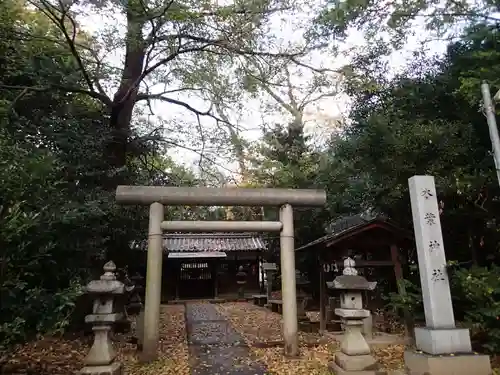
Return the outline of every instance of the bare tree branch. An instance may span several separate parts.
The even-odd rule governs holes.
[[[199,110],[184,102],[176,99],[166,97],[161,94],[141,94],[141,93],[137,95],[136,102],[144,100],[158,100],[178,105],[187,109],[193,113],[197,116],[205,117],[209,117],[219,122],[225,122],[224,120],[217,116],[211,113],[212,108],[207,109],[209,110],[203,111]]]
[[[39,5],[31,1],[30,3],[35,6],[50,19],[61,32],[66,40],[67,46],[75,60],[82,75],[87,84],[89,92],[97,93],[94,87],[93,81],[90,77],[78,51],[75,43],[77,26],[74,20],[68,12],[69,10],[61,0],[58,0],[60,8],[58,8],[45,0],[40,0],[43,7],[37,6]],[[106,103],[111,102],[100,85],[98,87],[101,89],[99,98],[107,98],[102,102]],[[68,31],[65,22],[66,20],[70,22],[72,28],[71,35]]]
[[[0,89],[19,90],[28,92],[30,91],[43,92],[52,90],[56,90],[64,92],[84,94],[89,96],[100,101],[104,104],[111,105],[111,101],[108,97],[104,97],[100,94],[96,92],[89,91],[81,88],[68,86],[58,85],[51,84],[46,86],[20,86],[6,85],[0,84]]]
[[[336,90],[334,91],[333,91],[321,94],[314,97],[312,97],[312,93],[311,93],[304,98],[301,102],[299,106],[299,108],[305,109],[306,106],[310,104],[318,101],[324,98],[331,97],[338,95],[338,91]]]
[[[151,141],[164,143],[172,146],[181,148],[194,153],[198,155],[203,159],[216,166],[232,174],[240,175],[242,173],[230,169],[225,165],[206,155],[203,148],[201,151],[185,145],[180,144],[177,142],[170,140],[165,140],[158,134],[161,130],[161,128],[156,128],[147,135],[143,137],[141,137],[141,141]]]

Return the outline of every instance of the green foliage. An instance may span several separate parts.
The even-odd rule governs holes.
[[[489,80],[493,95],[499,87],[498,26],[485,23],[478,23],[467,28],[461,38],[450,45],[444,58],[423,59],[417,54],[404,72],[393,78],[387,78],[387,67],[377,59],[377,51],[373,51],[372,58],[360,55],[347,69],[346,88],[353,98],[350,122],[343,133],[332,139],[327,154],[327,162],[322,164],[316,182],[328,190],[328,209],[332,217],[371,210],[386,215],[403,227],[412,230],[412,218],[408,193],[408,178],[414,175],[434,175],[436,180],[446,256],[450,263],[449,271],[456,319],[471,327],[475,345],[491,352],[498,352],[500,341],[498,316],[499,250],[499,188],[491,151],[491,144],[486,120],[480,109],[481,95],[480,86],[481,80]],[[422,298],[415,272],[410,271],[404,284],[407,294],[405,299],[394,292],[388,296],[390,306],[398,310],[407,309],[418,319],[423,317]],[[416,254],[410,250],[406,255],[410,264],[416,264]],[[479,268],[473,265],[485,266],[489,268]]]
[[[409,280],[405,279],[400,281],[406,293],[403,297],[400,293],[391,292],[385,298],[387,302],[387,307],[391,308],[395,311],[400,313],[405,310],[409,312],[416,321],[420,321],[424,319],[423,308],[423,303],[421,290],[416,284]]]
[[[51,231],[54,225],[53,213],[50,203],[57,194],[62,182],[56,175],[55,160],[44,151],[24,148],[8,141],[3,133],[0,142],[1,165],[0,170],[0,195],[2,196],[0,208],[0,252],[2,264],[0,271],[0,291],[3,323],[0,329],[0,346],[9,345],[23,338],[30,332],[44,332],[63,329],[69,321],[68,317],[75,299],[80,293],[81,272],[75,273],[76,267],[68,264],[68,260],[79,261],[74,248],[68,247],[61,248]],[[64,213],[60,212],[60,220],[64,220]],[[48,195],[52,196],[52,200],[48,201]],[[37,190],[41,192],[33,194]]]
[[[378,84],[372,89],[361,89],[356,81],[350,88],[355,100],[351,114],[352,122],[342,135],[333,139],[328,154],[328,162],[324,163],[318,179],[330,191],[328,207],[332,215],[355,214],[368,209],[383,213],[402,225],[411,228],[411,216],[408,195],[408,178],[417,174],[435,175],[439,196],[448,259],[462,261],[486,261],[487,257],[497,258],[498,231],[494,220],[500,209],[496,196],[499,192],[493,161],[490,154],[491,144],[485,118],[478,109],[480,100],[480,87],[468,86],[470,82],[494,75],[498,66],[480,57],[485,53],[496,54],[498,47],[493,43],[468,42],[482,36],[483,40],[494,37],[498,30],[488,26],[474,28],[460,41],[450,46],[445,58],[432,63],[416,60],[407,71],[391,80],[369,75]],[[468,66],[475,66],[476,70],[468,70]],[[354,65],[353,70],[362,68]]]
[[[103,156],[109,140],[108,114],[101,104],[85,95],[60,92],[45,87],[44,83],[64,80],[67,84],[78,85],[81,76],[72,64],[67,51],[48,39],[37,39],[18,44],[13,44],[14,35],[19,36],[18,21],[23,19],[40,20],[36,14],[23,8],[15,1],[0,2],[0,99],[0,307],[0,347],[4,349],[19,341],[37,334],[62,332],[69,324],[75,301],[82,292],[82,287],[95,271],[99,272],[106,259],[113,259],[120,268],[130,260],[129,246],[130,240],[142,240],[145,232],[147,209],[119,207],[114,202],[114,192],[102,184],[108,176],[121,175],[131,182],[171,184],[186,178],[187,173],[173,165],[156,164],[149,159],[151,152],[150,145],[144,144],[139,161],[131,157],[127,166],[119,170],[109,165]],[[49,23],[34,22],[29,26],[41,34],[53,32]],[[36,86],[39,90],[10,90],[13,85]]]
[[[291,124],[286,127],[278,125],[265,133],[262,141],[255,150],[256,157],[252,159],[251,180],[256,186],[292,188],[314,188],[321,158],[321,154],[308,144],[308,140],[301,127]],[[297,247],[309,242],[324,234],[323,224],[324,211],[307,209],[295,209],[295,221],[296,243]],[[278,212],[267,210],[266,217],[270,219],[276,219]]]
[[[454,273],[451,281],[454,300],[455,309],[458,310],[458,314],[462,313],[465,321],[471,329],[472,338],[480,345],[490,353],[498,353],[500,350],[500,267],[494,265],[491,267],[474,267],[470,269],[459,269]]]
[[[476,107],[480,98],[480,92],[478,89],[483,81],[487,81],[491,85],[492,95],[500,88],[500,66],[498,62],[500,58],[499,37],[500,29],[497,24],[491,25],[483,23],[479,23],[471,26],[467,29],[464,37],[456,43],[451,46],[449,50],[450,58],[456,61],[456,73],[459,77],[460,85],[458,92],[469,101],[471,107]]]
[[[453,301],[455,318],[470,329],[473,343],[477,350],[484,350],[490,353],[497,353],[500,349],[500,267],[493,265],[489,267],[478,267],[466,268],[450,265],[448,270]],[[407,296],[403,298],[398,293],[391,293],[388,297],[388,306],[400,311],[405,307],[419,321],[423,322],[423,307],[421,290],[418,284],[408,280],[403,280],[404,287],[406,288]]]
[[[347,32],[352,28],[363,32],[372,41],[379,41],[384,39],[382,35],[390,37],[390,42],[394,48],[402,48],[407,37],[415,32],[414,25],[424,26],[432,37],[447,37],[462,28],[464,24],[483,22],[498,23],[497,13],[500,6],[498,1],[483,0],[472,2],[464,0],[447,0],[443,2],[438,2],[427,0],[401,0],[382,5],[377,2],[362,0],[329,0],[317,18],[311,35],[315,37],[319,35],[337,38],[345,37]]]

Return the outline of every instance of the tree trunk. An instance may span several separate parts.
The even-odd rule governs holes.
[[[110,138],[105,151],[105,156],[111,167],[116,169],[124,167],[127,161],[128,145],[129,138],[131,134],[131,123],[133,111],[135,105],[144,67],[146,48],[142,33],[143,23],[135,17],[133,11],[129,9],[127,16],[127,25],[126,48],[124,66],[119,87],[113,98],[110,117]],[[119,177],[111,178],[111,188],[115,188],[118,183],[125,183]]]

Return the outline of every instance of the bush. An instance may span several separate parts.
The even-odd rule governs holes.
[[[498,353],[500,349],[500,267],[493,265],[491,267],[455,268],[449,268],[451,292],[453,300],[455,318],[471,330],[471,336],[474,346],[490,353]],[[398,310],[406,308],[418,319],[423,316],[423,308],[421,291],[420,287],[408,280],[403,280],[407,293],[406,299],[395,293],[391,293],[388,298],[388,306]]]
[[[387,307],[392,309],[397,312],[400,313],[406,309],[413,317],[415,321],[419,321],[424,320],[424,316],[422,296],[420,287],[409,280],[404,279],[400,281],[402,285],[406,292],[406,296],[402,296],[398,293],[391,292],[385,299],[388,300]]]
[[[490,267],[474,267],[470,269],[458,269],[452,273],[451,282],[455,309],[457,318],[463,318],[464,321],[471,330],[472,339],[490,353],[500,353],[500,268],[494,265]]]

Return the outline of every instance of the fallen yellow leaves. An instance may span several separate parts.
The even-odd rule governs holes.
[[[300,351],[300,357],[296,359],[291,359],[283,357],[282,336],[282,316],[271,311],[248,303],[224,303],[216,306],[220,313],[227,317],[233,326],[243,337],[253,353],[267,368],[270,374],[281,375],[319,375],[328,374],[327,365],[337,344],[325,342],[318,333],[299,333]]]
[[[144,375],[148,374],[163,375],[190,375],[189,358],[186,335],[184,312],[185,309],[183,305],[162,305],[160,312],[160,325],[159,330],[160,334],[159,359],[153,363],[147,364],[143,364],[138,362],[135,348],[132,352],[122,351],[122,356],[126,375]]]
[[[329,374],[327,366],[328,362],[332,360],[335,352],[339,350],[339,343],[331,339],[327,340],[317,333],[309,333],[299,332],[300,357],[296,359],[289,359],[284,357],[282,344],[278,346],[282,341],[281,329],[282,325],[282,316],[264,308],[247,303],[226,303],[217,306],[218,310],[227,317],[237,331],[242,335],[256,357],[265,364],[270,374],[279,375],[320,375]],[[383,368],[389,370],[395,370],[404,368],[403,358],[405,345],[389,345],[384,347],[373,347],[373,353]],[[309,318],[314,321],[318,314],[308,313]]]
[[[398,345],[389,345],[383,348],[379,347],[372,347],[373,354],[376,358],[381,366],[387,370],[396,370],[404,368],[404,352],[406,348],[405,345],[400,344]]]
[[[160,335],[159,360],[149,364],[142,364],[137,361],[136,346],[127,342],[127,337],[120,335],[114,335],[113,339],[118,358],[124,365],[126,375],[133,375],[153,374],[158,375],[186,375],[190,373],[184,316],[184,305],[166,305],[161,307],[160,318]],[[92,343],[92,337],[67,339],[52,337],[45,337],[18,347],[9,355],[4,363],[0,363],[0,372],[14,374],[37,373],[47,375],[68,375],[73,374],[83,366],[83,361]]]

